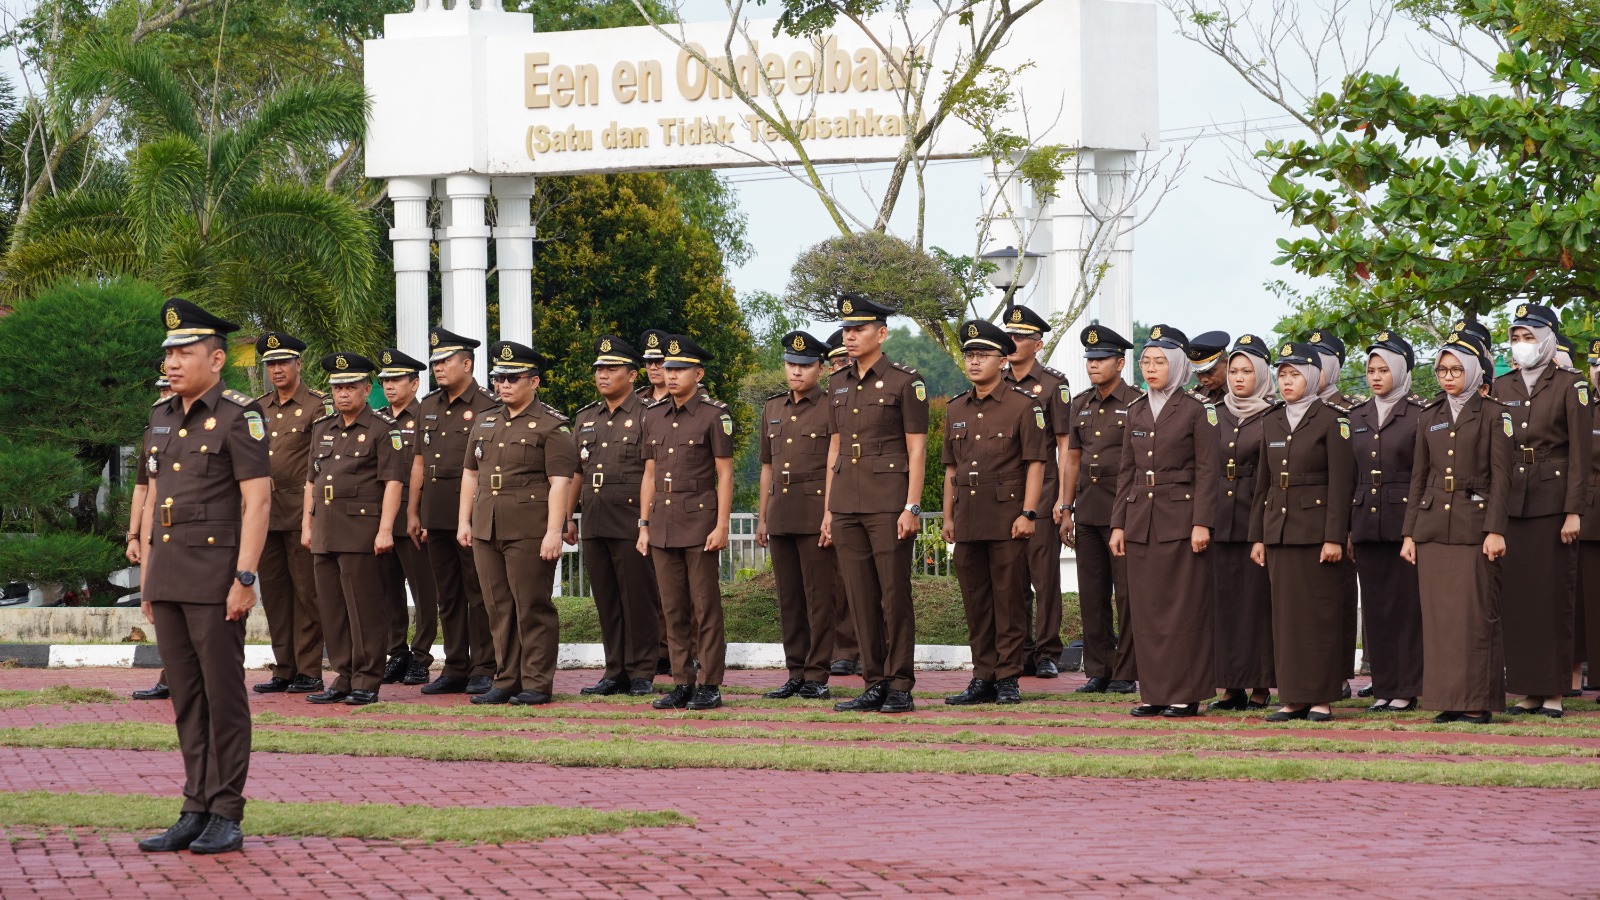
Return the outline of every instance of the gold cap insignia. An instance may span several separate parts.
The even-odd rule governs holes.
[[[382,354],[382,360],[381,360],[384,365],[390,365],[392,362],[392,355],[387,351]]]
[[[1600,355],[1600,340],[1596,340],[1591,343],[1590,355]]]
[[[967,328],[967,338],[975,338],[979,335],[979,330],[976,324],[969,324]]]
[[[510,345],[506,345],[502,347],[500,355],[502,360],[507,361],[511,361],[514,357],[514,352]]]
[[[1458,322],[1453,325],[1453,330],[1458,332],[1466,330],[1466,324],[1464,320]]]
[[[675,355],[681,352],[680,343],[676,340],[674,340],[669,343],[667,350],[670,353]]]
[[[1289,344],[1285,344],[1280,352],[1280,356],[1288,356],[1292,354],[1292,346]]]
[[[796,335],[791,343],[792,348],[797,352],[805,350],[805,341],[803,337],[799,335]]]
[[[1151,339],[1161,339],[1161,328],[1158,326],[1151,330]]]
[[[1018,309],[1013,309],[1011,320],[1014,322],[1021,322],[1023,319],[1022,311],[1019,307]]]
[[[181,321],[180,317],[175,309],[168,309],[165,314],[165,320],[166,326],[170,329],[175,329],[180,325]]]
[[[1321,331],[1317,331],[1312,333],[1309,339],[1309,342],[1314,343],[1322,342],[1323,338]]]
[[[335,368],[342,370],[347,369],[349,366],[347,359],[341,354],[335,358]]]
[[[280,347],[280,342],[277,335],[273,334],[268,336],[266,343],[266,347],[269,349],[276,349]]]
[[[1098,343],[1100,339],[1099,336],[1098,331],[1091,329],[1088,334],[1087,343],[1091,345]]]
[[[600,345],[600,351],[603,353],[609,353],[612,349],[612,342],[608,339],[603,339]]]
[[[1391,334],[1386,331],[1379,333],[1375,339],[1379,342],[1388,342],[1391,338]]]
[[[1245,335],[1240,338],[1239,343],[1242,345],[1248,345],[1253,343],[1253,338],[1249,335]]]
[[[853,314],[854,310],[852,301],[846,299],[841,306],[841,312],[846,315]]]
[[[651,334],[647,340],[647,347],[651,348],[655,348],[659,346],[659,335],[655,334]]]
[[[1528,306],[1524,304],[1517,307],[1516,314],[1519,318],[1527,316]]]
[[[437,333],[431,333],[430,336],[430,346],[436,347],[440,344],[440,339]]]

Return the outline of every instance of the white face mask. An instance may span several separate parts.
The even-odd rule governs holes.
[[[1538,344],[1533,342],[1519,342],[1512,345],[1512,355],[1519,365],[1525,368],[1530,368],[1537,362],[1539,355]]]

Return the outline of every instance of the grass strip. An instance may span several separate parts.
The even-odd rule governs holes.
[[[121,700],[121,696],[109,690],[101,688],[77,688],[67,685],[45,687],[40,690],[0,690],[0,710],[11,709],[43,705],[61,705],[87,703],[107,703]]]
[[[297,837],[355,838],[381,840],[414,840],[488,844],[536,841],[554,837],[620,832],[626,829],[691,825],[692,819],[673,811],[610,811],[548,806],[470,808],[366,803],[282,802],[251,800],[242,826],[246,834]],[[0,821],[8,826],[81,827],[114,832],[134,832],[165,829],[173,823],[180,805],[179,799],[146,795],[28,792],[0,792]]]
[[[1003,750],[941,749],[907,747],[715,744],[693,741],[581,740],[348,733],[254,730],[253,747],[257,752],[464,761],[540,763],[553,766],[647,769],[733,769],[862,773],[1068,776],[1136,779],[1307,782],[1358,781],[1444,785],[1582,789],[1600,789],[1600,764],[1532,765],[1497,760],[1443,765],[1429,761],[1203,757],[1181,752],[1107,756],[1055,754],[1020,754]],[[0,729],[0,746],[46,749],[175,750],[178,745],[174,728],[146,723],[118,723]]]

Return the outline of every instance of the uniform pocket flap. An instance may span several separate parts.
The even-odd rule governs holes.
[[[878,457],[873,459],[873,467],[872,471],[876,474],[887,473],[905,473],[909,471],[909,463],[907,458],[901,457]]]
[[[366,501],[355,500],[345,502],[344,511],[347,515],[356,516],[368,516],[375,517],[381,515],[381,501],[376,500]]]

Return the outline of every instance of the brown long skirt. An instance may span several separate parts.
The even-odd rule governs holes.
[[[1272,615],[1275,668],[1279,700],[1285,704],[1322,704],[1337,701],[1353,660],[1347,655],[1345,632],[1348,586],[1342,564],[1320,564],[1321,544],[1302,545],[1267,545],[1266,556],[1272,589]]]
[[[1256,565],[1249,557],[1251,544],[1247,542],[1217,542],[1210,549],[1215,599],[1214,654],[1217,668],[1214,680],[1216,686],[1225,689],[1272,688],[1276,681],[1273,654],[1271,582],[1266,568]]]
[[[1139,679],[1140,699],[1148,705],[1179,705],[1203,701],[1215,695],[1214,632],[1214,603],[1210,550],[1199,554],[1192,552],[1189,539],[1147,543],[1126,542],[1131,618],[1140,624],[1134,650]]]
[[[1589,683],[1600,683],[1600,542],[1580,541],[1581,618],[1584,628],[1575,643],[1583,646],[1585,653],[1574,657],[1575,662],[1588,660],[1590,666]]]
[[[1564,516],[1558,515],[1509,519],[1506,537],[1507,552],[1503,560],[1501,605],[1507,692],[1534,697],[1560,697],[1570,685],[1571,654],[1573,647],[1574,610],[1579,552],[1577,544],[1563,544],[1559,536]]]
[[[1370,664],[1374,698],[1401,699],[1419,697],[1425,663],[1417,568],[1399,557],[1401,544],[1396,542],[1364,542],[1355,545],[1355,561],[1360,580],[1360,597],[1365,626],[1365,654]]]
[[[1461,712],[1498,711],[1506,703],[1499,600],[1503,570],[1500,563],[1486,560],[1479,545],[1423,543],[1417,545],[1417,574],[1420,587],[1424,668],[1419,706],[1424,709]]]

